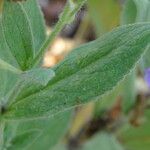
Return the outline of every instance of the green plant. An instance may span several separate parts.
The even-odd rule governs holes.
[[[43,68],[41,67],[43,55],[58,34],[63,28],[66,25],[70,23],[74,20],[76,14],[85,3],[87,0],[68,0],[58,22],[50,35],[46,38],[44,22],[36,0],[31,0],[16,2],[10,0],[6,0],[1,3],[0,30],[0,107],[1,111],[0,116],[0,148],[3,149],[13,150],[28,149],[26,150],[34,149],[45,150],[52,149],[56,144],[64,133],[70,119],[71,109],[72,108],[78,105],[84,104],[92,100],[96,100],[104,97],[110,93],[136,66],[141,61],[145,64],[146,57],[145,54],[148,53],[150,38],[150,23],[135,23],[135,21],[131,21],[132,24],[118,27],[112,31],[91,42],[74,49],[64,60],[52,68]],[[53,138],[49,139],[49,134],[50,132]],[[124,19],[126,22],[122,24],[128,24],[128,20]],[[128,15],[127,11],[124,15]]]

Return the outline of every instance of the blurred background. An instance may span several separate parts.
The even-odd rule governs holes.
[[[140,64],[108,95],[105,96],[97,101],[76,108],[73,112],[71,122],[61,143],[55,148],[56,150],[61,149],[76,150],[80,149],[87,150],[149,150],[150,148],[150,91],[148,85],[145,79],[146,74]],[[43,67],[51,67],[63,59],[68,52],[79,45],[93,40],[101,36],[105,33],[110,31],[114,28],[121,25],[138,22],[147,21],[150,20],[135,19],[138,11],[137,6],[134,0],[88,0],[88,3],[77,13],[75,20],[71,24],[67,25],[56,39],[53,44],[45,55],[43,62]],[[53,28],[57,22],[66,2],[66,0],[39,0],[39,3],[42,9],[47,27],[47,34],[50,34]],[[147,3],[148,7],[150,10],[150,4]],[[142,2],[146,0],[138,0]]]

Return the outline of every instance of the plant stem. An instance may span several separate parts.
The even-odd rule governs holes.
[[[6,62],[1,59],[0,60],[0,69],[2,69],[10,71],[16,74],[21,74],[22,72],[22,71],[18,69]]]
[[[30,66],[30,68],[31,68],[39,64],[41,60],[42,59],[45,52],[49,47],[52,43],[56,37],[64,27],[66,25],[73,21],[74,18],[76,13],[77,13],[86,1],[87,0],[78,0],[77,4],[75,4],[71,1],[73,0],[68,0],[68,1],[64,9],[64,10],[60,16],[59,20],[51,34],[50,34],[40,49],[39,52],[35,58]]]
[[[4,130],[5,124],[3,121],[2,123],[0,119],[0,149],[3,149],[4,143],[4,136],[3,133],[4,135]]]

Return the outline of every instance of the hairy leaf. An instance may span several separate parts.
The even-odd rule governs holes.
[[[2,17],[2,21],[5,39],[9,48],[9,49],[16,60],[21,69],[24,70],[27,68],[28,64],[33,58],[34,54],[33,41],[32,33],[28,18],[27,14],[25,12],[23,7],[18,3],[16,3],[5,1],[4,5],[4,9]]]
[[[72,51],[63,61],[53,68],[55,71],[56,75],[43,90],[40,91],[17,101],[8,109],[4,116],[8,119],[21,118],[28,118],[48,116],[52,115],[69,108],[74,106],[88,102],[95,97],[104,95],[104,94],[112,89],[119,81],[123,79],[125,75],[129,73],[149,45],[150,39],[150,24],[146,23],[142,23],[140,24],[136,24],[124,26],[120,27],[109,33],[103,36],[99,39],[90,43],[84,45]]]
[[[7,2],[7,0],[4,4],[4,10],[2,16],[2,21],[5,38],[11,52],[16,59],[21,69],[23,70],[27,69],[27,68],[29,64],[33,59],[35,55],[35,51],[38,51],[43,43],[45,39],[45,31],[44,22],[39,8],[37,4],[36,0],[31,0],[29,1],[24,2],[18,3],[20,2],[15,3],[11,1]]]
[[[22,73],[18,82],[10,94],[9,98],[8,99],[8,103],[12,103],[18,99],[24,98],[25,97],[31,94],[37,92],[35,91],[40,90],[45,87],[48,83],[55,75],[56,74],[52,71],[54,70],[43,68],[39,68],[37,69],[33,69]]]
[[[43,19],[41,15],[40,10],[37,4],[37,0],[28,0],[30,1],[25,1],[20,3],[16,3],[9,1],[5,1],[5,4],[3,9],[2,16],[0,19],[0,58],[10,64],[16,67],[17,68],[21,68],[22,70],[25,66],[23,65],[28,63],[27,62],[30,56],[32,57],[33,54],[40,48],[42,44],[45,39],[45,33]],[[0,97],[1,95],[0,101],[5,101],[7,94],[14,85],[15,85],[17,76],[7,71],[0,70]],[[28,53],[29,57],[25,57],[26,53]]]
[[[30,22],[30,24],[33,36],[33,45],[34,43],[35,55],[41,47],[43,43],[46,38],[46,36],[45,32],[46,34],[43,16],[40,10],[40,8],[38,4],[37,0],[28,0],[26,1],[21,3],[22,6],[26,12],[27,15]]]

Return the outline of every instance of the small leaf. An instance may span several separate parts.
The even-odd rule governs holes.
[[[23,2],[19,3],[15,3],[10,1],[5,1],[5,4],[3,10],[2,16],[0,19],[0,58],[10,64],[16,68],[25,70],[23,69],[27,68],[25,67],[28,62],[30,55],[32,59],[32,55],[37,52],[33,51],[38,51],[40,48],[42,44],[45,39],[45,35],[44,22],[39,8],[36,0],[30,0]],[[11,88],[15,85],[16,81],[16,75],[9,73],[11,72],[0,70],[0,101],[6,101],[7,94],[8,94]],[[26,53],[30,54],[26,58]]]
[[[28,17],[25,12],[23,7],[18,3],[16,3],[5,1],[4,4],[4,8],[2,18],[3,29],[5,38],[8,46],[12,54],[15,58],[17,60],[18,64],[22,70],[25,70],[27,67],[29,62],[33,59],[34,53],[33,44],[33,40],[31,28],[29,22]]]
[[[15,3],[11,1],[5,1],[4,3],[4,7],[2,15],[2,21],[1,19],[2,24],[2,28],[5,40],[9,48],[9,50],[13,56],[16,60],[19,66],[22,70],[26,70],[33,59],[35,55],[40,48],[44,41],[46,37],[45,34],[45,28],[43,19],[39,8],[37,4],[36,0],[29,0],[31,1],[19,2]]]
[[[116,139],[113,135],[109,134],[104,132],[105,133],[101,133],[95,136],[89,141],[84,145],[82,150],[101,150],[99,149],[106,150],[123,150],[123,147],[121,145]]]
[[[53,68],[56,74],[56,76],[50,81],[46,87],[36,93],[34,93],[16,101],[10,107],[5,114],[5,118],[10,119],[40,117],[48,116],[52,115],[69,108],[76,106],[80,104],[86,103],[98,96],[102,96],[115,87],[119,81],[121,81],[134,67],[148,47],[150,40],[150,24],[146,23],[139,24],[135,24],[120,27],[109,33],[103,36],[99,39],[90,43],[84,45],[72,51],[63,61]]]
[[[33,42],[35,51],[35,55],[38,52],[46,38],[45,24],[43,15],[40,9],[40,5],[39,7],[38,2],[37,0],[28,0],[26,1],[21,3],[21,4],[25,11],[28,17],[30,25],[32,32],[33,38]]]

